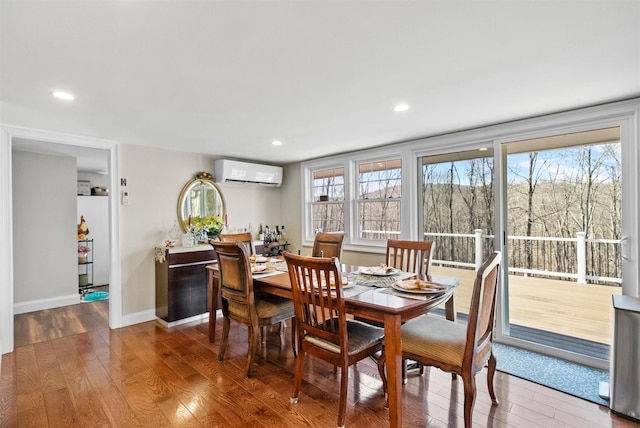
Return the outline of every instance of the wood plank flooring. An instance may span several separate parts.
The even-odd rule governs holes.
[[[248,380],[243,376],[246,359],[246,327],[232,323],[230,345],[224,362],[217,362],[220,340],[213,344],[208,343],[208,322],[199,322],[167,329],[156,322],[143,323],[111,331],[105,322],[99,327],[83,332],[47,339],[42,336],[46,328],[36,329],[32,340],[3,356],[0,377],[0,427],[334,427],[337,420],[339,374],[334,373],[333,367],[319,360],[308,358],[299,404],[289,404],[294,368],[294,359],[290,345],[290,327],[280,334],[276,328],[269,332],[257,358],[254,377]],[[496,390],[501,405],[492,407],[486,388],[486,370],[477,375],[478,392],[474,412],[474,427],[640,427],[636,423],[611,414],[608,408],[501,373],[497,373]],[[411,375],[404,389],[404,427],[463,427],[463,390],[461,380],[452,382],[450,375],[433,368],[423,376]],[[368,428],[389,426],[376,366],[366,359],[349,372],[350,382],[348,397],[347,426]],[[82,315],[85,308],[70,308],[68,313]],[[81,306],[106,303],[92,302]]]

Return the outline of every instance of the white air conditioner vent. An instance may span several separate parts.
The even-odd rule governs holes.
[[[215,181],[219,183],[224,183],[233,182],[255,184],[278,187],[282,185],[282,167],[251,163],[231,160],[219,159],[214,162]]]

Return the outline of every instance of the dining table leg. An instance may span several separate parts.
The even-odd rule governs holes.
[[[402,360],[401,327],[400,315],[386,314],[384,320],[384,330],[385,334],[384,343],[386,358],[386,369],[388,389],[388,398],[390,427],[402,427],[402,378],[401,374]]]

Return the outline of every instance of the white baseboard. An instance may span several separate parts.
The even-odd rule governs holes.
[[[81,303],[80,294],[75,293],[71,295],[55,297],[51,298],[34,300],[20,303],[16,303],[13,307],[14,315],[48,309]]]
[[[156,319],[155,309],[150,309],[152,310],[148,310],[122,316],[122,323],[121,327],[124,327],[140,323],[151,321]]]
[[[207,312],[202,314],[196,315],[191,317],[178,320],[172,322],[168,322],[160,318],[156,318],[156,321],[163,325],[164,327],[169,328],[179,325],[184,324],[195,321],[199,321],[204,319],[208,319],[209,313]]]

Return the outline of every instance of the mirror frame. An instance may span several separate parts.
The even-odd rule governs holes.
[[[199,178],[197,177],[188,181],[183,188],[178,199],[177,210],[177,215],[181,230],[185,233],[187,230],[185,225],[185,221],[188,218],[183,218],[183,208],[186,202],[187,197],[193,186],[198,183],[202,185],[209,185],[213,187],[219,195],[221,208],[221,212],[218,214],[222,220],[224,219],[226,208],[224,197],[222,192],[218,185],[210,179],[206,178]]]

